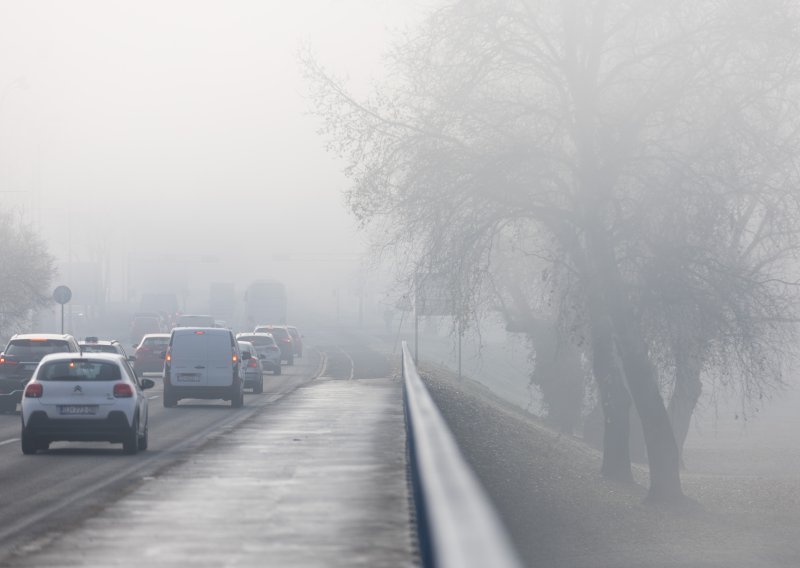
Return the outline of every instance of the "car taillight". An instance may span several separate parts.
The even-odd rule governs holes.
[[[24,393],[24,398],[41,398],[43,394],[43,385],[39,383],[31,383],[26,386]]]
[[[18,364],[18,361],[12,359],[8,359],[4,357],[0,357],[0,364],[4,364],[13,365]]]
[[[281,340],[285,343],[290,343],[291,341],[291,340],[287,338],[288,339],[283,339]]]
[[[168,352],[165,357],[165,361],[167,362],[171,362],[171,356],[169,352]]]
[[[130,384],[124,383],[118,383],[114,385],[113,392],[114,397],[119,398],[129,398],[133,396],[133,389]]]
[[[248,367],[253,368],[257,368],[257,361],[254,359],[250,359],[248,363]]]

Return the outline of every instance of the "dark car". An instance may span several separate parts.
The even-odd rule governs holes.
[[[271,334],[281,351],[281,358],[289,365],[293,365],[294,359],[294,348],[291,336],[286,326],[268,325],[261,325],[254,328],[254,333],[267,333]]]
[[[131,330],[130,334],[132,343],[139,343],[145,334],[160,333],[164,331],[162,323],[161,317],[157,315],[141,315],[139,316],[135,316],[131,324]]]
[[[294,355],[297,357],[302,357],[303,353],[303,345],[302,336],[299,332],[296,327],[292,326],[285,326],[291,337],[294,350]]]
[[[69,352],[80,352],[79,345],[73,336],[69,335],[45,334],[19,334],[12,337],[0,357],[0,411],[7,412],[13,412],[20,401],[25,386],[32,376],[40,361],[44,356],[52,353]]]
[[[136,375],[140,377],[145,373],[163,372],[164,364],[164,354],[169,346],[170,334],[146,334],[135,348],[133,367]]]

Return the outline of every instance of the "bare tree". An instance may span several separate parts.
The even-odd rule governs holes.
[[[469,307],[485,292],[497,240],[523,227],[540,235],[563,305],[572,305],[575,320],[585,324],[595,377],[605,412],[604,472],[611,477],[629,479],[628,409],[632,399],[641,419],[650,468],[650,500],[667,501],[681,498],[679,450],[662,394],[665,384],[659,370],[668,358],[690,378],[674,380],[672,418],[691,412],[694,402],[679,411],[679,400],[695,398],[691,381],[731,351],[750,365],[767,352],[749,349],[756,334],[766,346],[770,325],[795,297],[792,283],[781,274],[796,242],[798,133],[797,89],[800,76],[797,50],[798,8],[786,0],[770,0],[757,6],[745,0],[656,2],[649,0],[464,0],[437,10],[418,33],[403,42],[391,59],[396,79],[371,100],[356,102],[312,60],[307,61],[318,111],[323,117],[334,148],[347,157],[354,184],[348,203],[364,222],[380,222],[389,240],[403,243],[424,264],[446,267]],[[701,307],[720,316],[707,328],[703,317],[681,317]],[[690,297],[673,311],[669,294]],[[677,232],[673,220],[688,220],[689,233]],[[670,285],[656,275],[672,266]]]
[[[0,246],[3,252],[3,268],[0,272],[0,337],[15,332],[19,327],[30,323],[31,317],[36,310],[46,305],[50,300],[50,286],[54,273],[53,261],[44,243],[31,227],[9,213],[0,213]]]

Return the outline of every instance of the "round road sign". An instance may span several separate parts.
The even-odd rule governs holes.
[[[72,293],[69,287],[61,285],[61,286],[56,287],[53,293],[53,297],[56,302],[63,305],[69,302],[72,296]]]

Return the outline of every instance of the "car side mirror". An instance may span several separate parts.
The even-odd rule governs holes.
[[[128,356],[127,359],[130,362],[134,362],[136,358],[135,356],[131,355],[132,356]]]
[[[152,389],[155,385],[155,381],[151,379],[147,378],[143,378],[140,382],[143,390]]]

